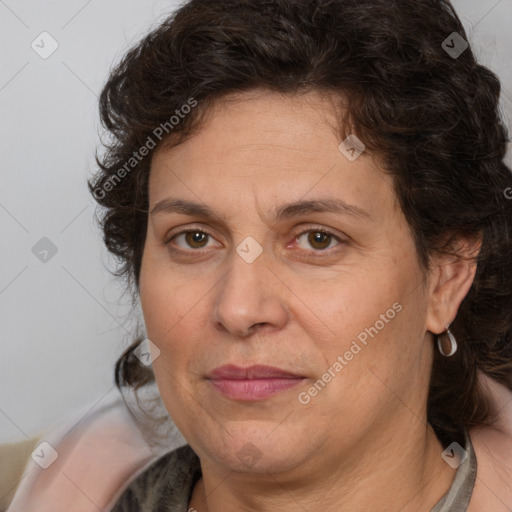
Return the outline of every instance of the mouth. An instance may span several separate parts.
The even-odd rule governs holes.
[[[306,377],[289,372],[283,369],[269,366],[259,365],[255,365],[244,368],[233,365],[224,365],[212,371],[207,377],[208,380],[215,390],[224,396],[233,400],[244,401],[259,401],[294,387],[303,381]]]

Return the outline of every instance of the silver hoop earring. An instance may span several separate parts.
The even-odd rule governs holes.
[[[437,339],[437,343],[439,351],[443,356],[448,357],[452,356],[456,352],[458,347],[457,342],[455,338],[449,329],[448,325],[445,332],[438,335]],[[446,351],[447,345],[448,343],[450,348]]]

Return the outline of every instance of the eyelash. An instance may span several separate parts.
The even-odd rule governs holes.
[[[317,226],[313,226],[296,234],[295,233],[293,240],[295,241],[308,233],[319,233],[331,237],[340,243],[337,245],[342,245],[347,242],[333,233],[323,228]],[[200,233],[208,236],[214,238],[212,234],[200,227],[191,227],[189,229],[175,233],[165,239],[163,245],[167,246],[168,245],[179,236],[189,233]],[[327,249],[311,249],[311,252],[316,253],[331,253],[333,248],[332,247]],[[190,252],[183,249],[173,249],[173,251],[185,253]],[[201,249],[190,249],[191,252],[201,252]]]

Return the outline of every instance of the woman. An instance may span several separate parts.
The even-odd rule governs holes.
[[[511,184],[510,170],[503,163],[508,135],[498,114],[499,80],[475,60],[462,25],[448,1],[286,0],[191,0],[136,45],[112,73],[100,98],[103,121],[112,138],[89,189],[103,209],[104,242],[121,263],[118,275],[128,277],[140,299],[147,334],[135,341],[118,362],[116,376],[119,387],[140,388],[154,378],[166,409],[188,444],[162,456],[127,485],[113,511],[369,511],[492,511],[512,509],[510,417],[506,409],[512,386],[511,302],[511,204],[503,193]]]

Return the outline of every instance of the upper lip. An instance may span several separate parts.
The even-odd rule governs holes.
[[[240,380],[251,379],[280,378],[302,378],[303,376],[292,373],[277,367],[262,365],[255,365],[247,367],[241,367],[231,364],[227,364],[219,367],[213,370],[207,377],[211,379],[236,379]]]

